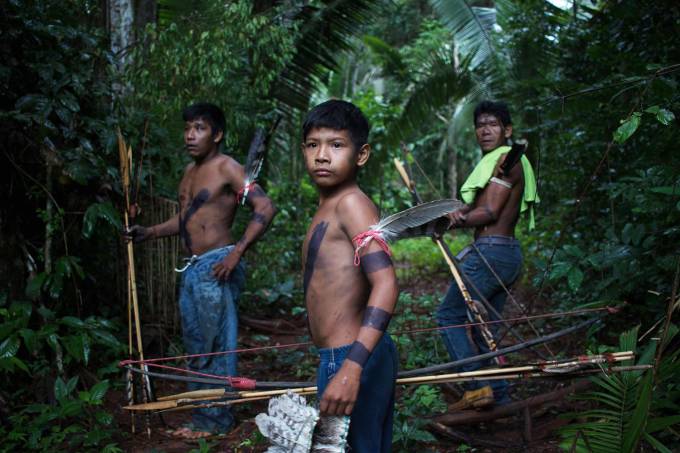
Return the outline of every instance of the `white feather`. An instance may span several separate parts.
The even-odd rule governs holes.
[[[270,440],[271,445],[266,453],[307,453],[311,451],[317,453],[344,453],[346,444],[346,439],[349,428],[349,417],[342,416],[334,417],[319,417],[319,410],[309,405],[304,397],[289,391],[285,394],[270,400],[267,414],[263,413],[256,415],[255,420],[261,433]]]
[[[438,219],[463,207],[465,205],[461,201],[453,199],[445,199],[443,200],[437,200],[421,204],[381,219],[379,223],[370,227],[370,229],[379,232],[384,240],[391,241],[401,238],[401,234],[411,229],[419,227],[430,222]]]

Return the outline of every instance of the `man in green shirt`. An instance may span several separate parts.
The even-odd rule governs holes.
[[[506,171],[500,170],[510,148],[507,144],[512,136],[512,121],[507,107],[504,103],[483,101],[474,110],[474,122],[477,141],[483,153],[483,157],[461,188],[461,197],[467,206],[451,215],[451,228],[474,228],[475,242],[461,251],[457,257],[473,300],[486,299],[498,314],[502,313],[506,298],[506,290],[519,278],[522,262],[522,253],[514,232],[521,212],[529,211],[530,228],[533,228],[533,204],[538,201],[535,178],[529,160],[522,155],[521,165],[516,165]],[[450,408],[456,410],[487,407],[495,403],[502,404],[509,402],[506,381],[476,381],[467,383],[466,391],[462,399]],[[453,282],[437,311],[437,321],[441,327],[464,324],[469,321],[466,303],[457,285]],[[458,360],[477,355],[464,327],[442,329],[443,340],[452,359]],[[472,337],[480,354],[490,351],[479,330],[476,326],[472,331]],[[489,362],[476,362],[461,367],[463,371],[474,371]],[[497,319],[493,310],[489,310],[489,319]],[[495,337],[497,323],[489,327]]]

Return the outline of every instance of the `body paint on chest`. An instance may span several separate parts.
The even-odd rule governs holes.
[[[205,203],[209,199],[210,195],[209,191],[206,189],[202,189],[191,201],[190,205],[183,216],[180,212],[179,224],[180,230],[180,237],[191,254],[193,253],[191,248],[192,242],[191,237],[186,227],[187,223],[191,218]]]
[[[315,226],[309,242],[305,264],[303,287],[305,295],[306,295],[309,283],[311,279],[320,248],[321,243],[324,237],[328,227],[328,222],[323,221]]]

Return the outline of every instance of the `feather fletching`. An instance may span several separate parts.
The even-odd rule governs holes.
[[[423,235],[430,235],[441,230],[445,230],[448,225],[448,220],[441,218],[466,206],[461,201],[453,199],[444,199],[424,203],[394,214],[380,220],[378,224],[371,226],[371,229],[379,233],[385,241],[393,241],[408,237],[413,237]]]
[[[261,433],[270,440],[271,445],[266,453],[306,453],[310,452],[321,453],[344,453],[346,445],[346,440],[349,428],[349,416],[336,416],[320,417],[317,409],[308,405],[304,397],[288,391],[286,394],[270,399],[267,413],[258,414],[255,418],[256,423]]]
[[[255,132],[255,134],[251,142],[248,153],[245,166],[245,171],[246,175],[245,182],[246,185],[255,181],[261,169],[265,155],[266,148],[265,144],[266,140],[266,134],[263,128],[258,128]]]

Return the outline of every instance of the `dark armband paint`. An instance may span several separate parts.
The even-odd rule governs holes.
[[[347,360],[350,360],[356,363],[363,368],[368,360],[371,353],[361,342],[355,341],[352,345],[346,357]]]
[[[365,326],[373,328],[382,332],[385,332],[391,319],[392,314],[380,308],[376,307],[368,306],[365,311],[362,323],[362,326]]]
[[[253,221],[262,225],[267,225],[268,221],[267,217],[263,214],[258,212],[254,212],[252,216],[251,221]]]
[[[365,255],[361,258],[360,265],[364,272],[368,274],[374,272],[381,270],[388,267],[394,266],[390,257],[386,252],[381,250],[376,252],[370,253]]]

